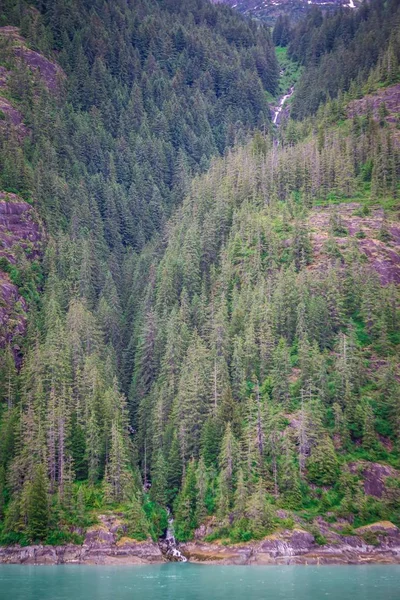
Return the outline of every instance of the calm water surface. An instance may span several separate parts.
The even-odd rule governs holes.
[[[208,566],[173,563],[155,566],[36,566],[0,565],[0,600],[202,600],[400,600],[400,566],[322,566],[318,567],[296,566],[239,567],[231,566]]]

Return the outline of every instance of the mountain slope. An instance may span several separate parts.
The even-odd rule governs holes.
[[[140,521],[131,524],[130,533],[142,538],[160,533],[167,513],[146,503],[150,515],[143,514],[143,498],[132,428],[121,386],[129,387],[123,376],[128,360],[124,311],[135,249],[140,249],[161,227],[186,190],[192,172],[204,171],[213,155],[221,153],[238,138],[244,138],[252,128],[270,118],[265,91],[275,92],[279,71],[269,31],[247,23],[234,12],[198,1],[177,6],[175,2],[38,2],[37,7],[10,2],[4,5],[0,43],[2,106],[0,160],[0,186],[8,199],[14,193],[33,203],[34,210],[27,205],[26,214],[39,214],[46,227],[48,240],[41,265],[13,264],[14,256],[6,256],[3,266],[20,290],[3,285],[5,305],[3,316],[12,330],[15,304],[18,318],[23,306],[17,295],[24,293],[31,313],[23,346],[23,364],[17,372],[9,343],[1,353],[0,480],[0,511],[3,542],[46,539],[51,543],[80,539],[78,533],[95,519],[89,511],[105,502],[127,502]],[[5,243],[10,236],[11,220],[3,219]],[[14,236],[15,245],[23,252],[24,242]]]
[[[136,367],[130,396],[142,454],[145,447],[151,481],[164,477],[168,492],[153,491],[154,499],[172,501],[176,493],[173,482],[177,474],[169,468],[176,460],[177,447],[187,470],[181,491],[175,502],[178,538],[188,540],[205,515],[215,515],[207,534],[241,542],[274,529],[273,506],[297,510],[301,515],[327,513],[333,518],[346,517],[360,525],[374,518],[399,519],[389,491],[378,500],[355,493],[351,502],[345,493],[351,479],[358,490],[360,482],[351,466],[362,458],[373,461],[384,460],[398,468],[398,305],[399,261],[398,188],[399,151],[387,125],[376,121],[338,120],[346,108],[332,106],[309,127],[305,140],[293,143],[296,126],[289,121],[278,149],[260,136],[249,145],[214,163],[207,175],[193,181],[191,191],[169,229],[160,262],[148,255],[148,268],[156,272],[140,305],[135,284],[132,299],[143,324],[134,334]],[[269,500],[264,509],[260,489]]]
[[[333,81],[338,96],[327,100],[313,117],[282,121],[278,131],[271,126],[266,92],[278,92],[277,65],[269,31],[227,9],[203,1],[71,2],[40,2],[40,10],[8,2],[4,16],[15,40],[2,42],[0,56],[8,87],[5,99],[20,116],[13,126],[11,108],[3,121],[0,158],[2,188],[31,201],[47,228],[46,247],[39,272],[29,268],[30,312],[21,368],[16,370],[9,347],[1,355],[0,484],[1,543],[74,543],[110,541],[113,551],[164,534],[167,526],[167,508],[174,513],[177,539],[190,541],[199,525],[203,535],[243,543],[300,523],[309,528],[312,539],[325,543],[317,521],[321,516],[350,531],[380,518],[398,523],[399,416],[398,213],[399,152],[393,87],[387,89],[389,105],[371,109],[364,94],[398,81],[399,69],[372,60],[370,72],[360,58],[361,80],[345,94],[339,80]],[[41,80],[37,62],[58,73],[55,89]],[[393,13],[374,5],[386,29]],[[304,77],[315,69],[305,44]],[[325,28],[348,20],[342,16],[323,21]],[[390,50],[378,34],[377,53]],[[320,26],[310,21],[310,26],[322,40]],[[369,485],[377,472],[383,485]],[[14,41],[28,50],[16,54]],[[341,48],[340,34],[335,32],[335,47]],[[398,38],[390,39],[397,57]],[[118,519],[117,534],[108,529]],[[304,110],[313,113],[314,99]]]
[[[362,0],[331,0],[327,1],[323,0],[212,0],[213,3],[217,4],[221,3],[226,4],[243,14],[247,16],[273,25],[279,17],[285,15],[290,16],[292,21],[296,21],[305,17],[309,12],[312,6],[319,6],[326,12],[331,12],[340,7],[346,7],[354,9],[361,5]]]
[[[317,10],[311,12],[309,16],[296,26],[293,32],[288,53],[291,58],[307,66],[298,84],[292,114],[296,118],[302,118],[315,112],[320,104],[350,89],[354,96],[362,95],[360,87],[369,76],[372,90],[377,81],[392,84],[396,83],[399,60],[399,46],[400,9],[397,1],[386,3],[378,2],[365,4],[354,13],[347,11],[339,11],[336,15],[323,17],[322,13]]]

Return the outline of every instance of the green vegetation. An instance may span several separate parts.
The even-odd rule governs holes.
[[[277,57],[286,71],[279,85],[277,61],[269,30],[205,0],[113,1],[37,2],[41,12],[11,1],[4,4],[7,23],[19,25],[30,46],[59,61],[67,76],[52,92],[15,57],[10,43],[1,44],[2,61],[10,67],[9,89],[25,115],[32,134],[23,142],[7,132],[0,136],[1,185],[33,200],[49,235],[41,264],[21,256],[15,265],[3,258],[0,265],[25,296],[31,309],[22,362],[16,367],[11,343],[0,353],[0,543],[53,543],[81,542],[83,533],[105,511],[120,512],[129,536],[137,540],[160,537],[167,525],[167,506],[174,514],[177,540],[190,540],[201,523],[211,523],[211,538],[235,543],[263,537],[282,527],[294,527],[293,511],[308,522],[318,544],[326,541],[310,524],[317,515],[354,519],[354,527],[384,518],[398,523],[399,485],[394,475],[381,499],[364,496],[359,460],[384,462],[399,468],[399,286],[376,273],[341,212],[343,202],[358,201],[358,218],[370,217],[381,207],[384,217],[376,239],[389,248],[393,238],[389,222],[397,218],[400,156],[394,128],[384,126],[370,114],[346,118],[346,105],[355,89],[346,93],[359,70],[359,90],[374,78],[384,84],[400,74],[388,69],[387,56],[400,56],[399,34],[386,35],[396,17],[395,3],[372,3],[352,16],[354,29],[348,51],[352,59],[345,82],[333,77],[329,98],[322,93],[331,56],[342,56],[350,11],[323,18],[318,11],[289,32],[289,50],[278,48]],[[301,75],[294,59],[303,66],[293,116],[278,129],[279,146],[271,135],[266,94],[275,97]],[[352,48],[379,17],[379,30],[372,48],[381,56],[367,62]],[[317,72],[316,86],[306,85]]]
[[[288,53],[287,47],[278,46],[276,49],[276,53],[279,65],[281,72],[281,76],[279,80],[279,89],[280,95],[285,93],[295,85],[299,79],[301,75],[302,70],[298,63],[294,61],[289,58]]]
[[[333,15],[324,15],[319,8],[314,7],[303,20],[298,23],[291,32],[288,54],[291,59],[306,67],[298,84],[293,104],[292,116],[301,119],[316,112],[320,104],[349,92],[351,98],[360,98],[365,94],[383,86],[392,85],[400,81],[398,70],[399,58],[400,13],[398,3],[394,0],[386,2],[363,3],[356,12],[340,10]]]

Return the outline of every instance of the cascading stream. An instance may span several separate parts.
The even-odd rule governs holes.
[[[293,95],[294,91],[294,87],[292,87],[288,92],[288,93],[281,98],[277,107],[275,108],[274,113],[273,120],[273,124],[278,125],[280,120],[280,116],[285,104],[289,98]]]
[[[174,525],[173,527],[174,520],[168,508],[168,527],[166,533],[165,538],[161,539],[159,543],[162,552],[165,557],[169,560],[173,562],[187,562],[187,559],[180,551],[177,544],[174,533]]]

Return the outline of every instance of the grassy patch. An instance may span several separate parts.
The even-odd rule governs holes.
[[[288,58],[287,53],[287,48],[278,46],[276,49],[276,54],[279,64],[281,71],[283,71],[280,78],[279,87],[279,91],[276,97],[280,96],[286,92],[292,87],[296,84],[301,74],[301,67],[295,62]]]

